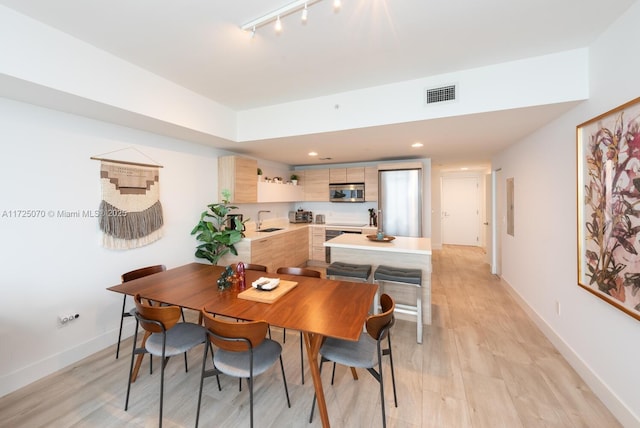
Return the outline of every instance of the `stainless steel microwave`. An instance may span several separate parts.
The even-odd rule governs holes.
[[[364,183],[344,183],[342,184],[329,184],[329,191],[330,193],[329,198],[331,202],[365,202],[365,187]]]

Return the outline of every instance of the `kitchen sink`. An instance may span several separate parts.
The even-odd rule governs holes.
[[[281,230],[284,228],[280,228],[273,227],[269,228],[256,230],[258,232],[272,232]]]

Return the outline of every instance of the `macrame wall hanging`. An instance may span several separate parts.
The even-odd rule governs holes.
[[[103,234],[103,246],[110,249],[132,249],[147,245],[161,238],[162,234],[163,219],[162,206],[159,199],[159,169],[163,166],[142,163],[108,159],[101,157],[92,157],[92,159],[101,161],[100,175],[102,195],[102,199],[99,209],[99,226]]]

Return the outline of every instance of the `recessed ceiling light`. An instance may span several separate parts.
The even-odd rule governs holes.
[[[317,156],[318,154],[317,152],[311,151],[313,152],[309,152],[308,155],[311,156]]]
[[[469,170],[469,168],[467,167],[461,167],[460,170],[465,171]]]
[[[419,148],[424,146],[424,144],[420,142],[416,142],[412,144],[411,147],[415,148]]]

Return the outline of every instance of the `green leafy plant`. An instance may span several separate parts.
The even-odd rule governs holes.
[[[263,170],[262,172],[261,168],[257,168],[257,175],[261,176],[262,174],[263,176]]]
[[[208,209],[201,214],[200,220],[191,232],[201,244],[196,247],[195,256],[207,260],[212,264],[216,265],[221,258],[229,252],[234,255],[238,254],[235,246],[243,237],[243,226],[248,220],[235,223],[235,228],[231,229],[225,228],[227,221],[227,216],[229,212],[238,207],[229,205],[230,192],[226,189],[221,192],[223,197],[221,203],[216,203],[207,205]]]
[[[296,174],[292,174],[290,177],[290,180],[298,180],[298,176]]]

